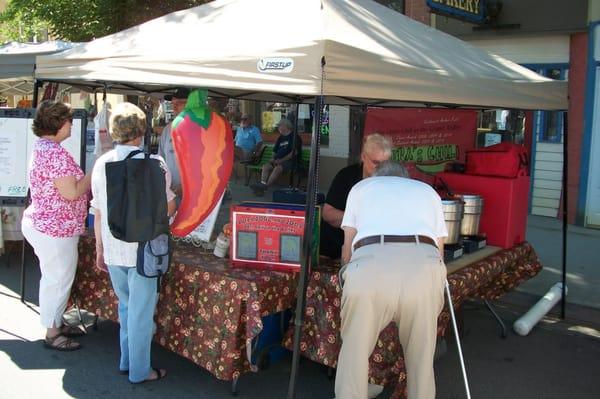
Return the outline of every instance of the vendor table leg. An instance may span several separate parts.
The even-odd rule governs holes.
[[[231,389],[232,396],[237,396],[238,394],[237,387],[239,379],[239,377],[237,377],[233,379]]]
[[[83,317],[79,306],[77,302],[77,299],[73,296],[71,296],[71,300],[74,305],[77,312],[78,318],[80,324],[83,328],[86,333],[88,333],[87,327],[86,326],[83,320]]]
[[[490,302],[486,299],[484,299],[484,303],[485,305],[492,314],[501,327],[501,337],[506,339],[507,335],[507,330],[505,325],[503,321],[500,316],[499,316]]]
[[[327,376],[329,380],[333,380],[335,377],[335,369],[332,367],[327,366]]]

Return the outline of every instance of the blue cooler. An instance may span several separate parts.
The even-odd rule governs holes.
[[[256,365],[259,369],[267,369],[269,365],[280,361],[284,356],[289,351],[282,346],[283,335],[288,328],[290,319],[292,316],[292,311],[290,309],[270,315],[262,317],[263,329],[253,342],[252,359],[252,364]]]

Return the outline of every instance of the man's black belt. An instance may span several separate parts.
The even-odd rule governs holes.
[[[361,239],[354,244],[354,248],[355,250],[361,247],[372,244],[387,243],[416,243],[416,242],[428,244],[433,246],[437,248],[437,243],[431,238],[427,236],[419,235],[373,235]]]

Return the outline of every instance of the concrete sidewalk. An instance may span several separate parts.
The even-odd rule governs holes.
[[[567,282],[568,292],[567,303],[582,305],[600,310],[600,230],[590,229],[569,225],[567,231]],[[562,279],[562,222],[557,219],[530,215],[528,219],[527,233],[526,237],[536,251],[544,267],[539,275],[518,287],[518,291],[529,293],[540,296],[547,292],[551,286]]]

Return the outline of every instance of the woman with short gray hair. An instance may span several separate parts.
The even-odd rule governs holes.
[[[99,268],[109,272],[112,285],[119,300],[118,310],[120,325],[120,346],[121,352],[119,369],[122,374],[128,374],[130,383],[139,383],[161,379],[166,375],[166,370],[151,367],[151,345],[154,324],[153,319],[157,297],[156,280],[139,275],[136,269],[138,244],[122,241],[112,236],[108,223],[107,184],[106,163],[123,160],[132,152],[139,149],[146,127],[146,118],[143,111],[132,103],[123,103],[116,106],[110,119],[110,135],[117,144],[114,149],[104,154],[97,160],[92,173],[92,189],[93,199],[91,203],[95,213],[96,263]],[[169,215],[175,212],[175,195],[171,189],[171,176],[162,157],[155,155],[150,157],[158,159],[165,171],[166,194]],[[136,158],[145,156],[141,153],[133,156]]]

